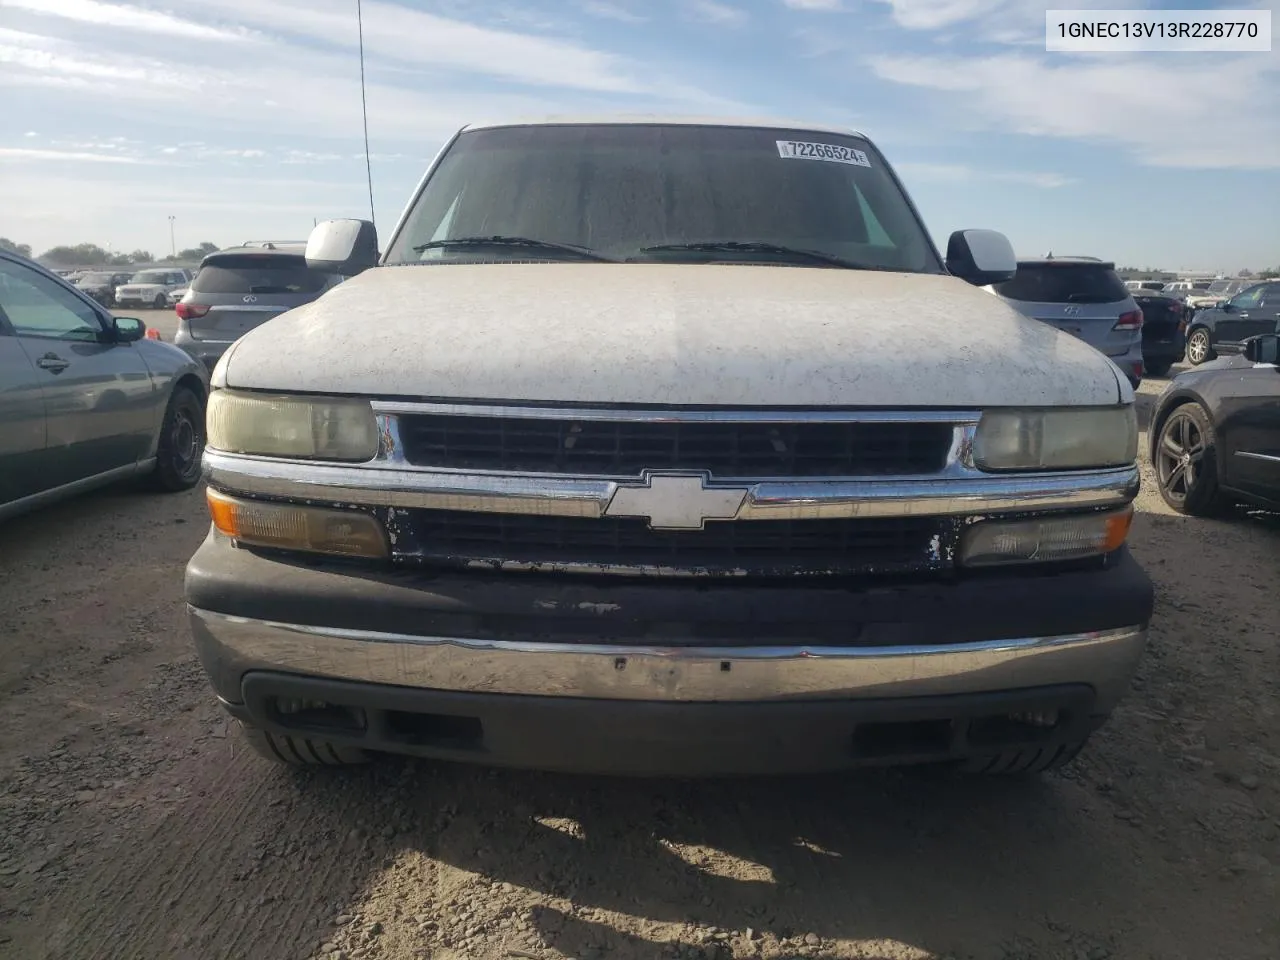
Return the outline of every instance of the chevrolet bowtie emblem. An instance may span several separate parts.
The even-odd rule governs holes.
[[[619,484],[605,511],[605,516],[646,518],[650,528],[656,530],[701,530],[707,520],[729,520],[736,516],[749,491],[744,488],[708,487],[706,474],[665,474],[645,473],[643,484],[633,485]]]

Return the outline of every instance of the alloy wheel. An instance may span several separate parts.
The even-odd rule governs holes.
[[[1201,475],[1202,463],[1207,447],[1204,435],[1199,424],[1188,413],[1175,411],[1163,425],[1157,451],[1156,466],[1159,483],[1171,498],[1183,502]]]
[[[1197,330],[1188,341],[1188,357],[1193,364],[1198,364],[1203,362],[1207,359],[1209,351],[1209,344],[1208,335],[1202,330]]]

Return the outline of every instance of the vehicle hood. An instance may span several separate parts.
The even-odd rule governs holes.
[[[226,385],[252,389],[460,400],[669,405],[959,407],[1114,403],[1129,396],[1108,359],[1081,341],[1024,316],[998,299],[954,277],[838,269],[751,265],[521,263],[517,264],[435,264],[375,268],[245,334],[225,362]]]
[[[167,289],[166,285],[155,283],[130,283],[118,285],[117,289],[135,291],[163,291]]]

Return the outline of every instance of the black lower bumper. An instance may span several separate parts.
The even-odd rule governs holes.
[[[278,732],[400,754],[544,770],[650,776],[708,776],[807,773],[871,766],[937,762],[999,755],[1022,750],[1048,750],[1079,741],[1106,718],[1094,712],[1094,696],[1089,686],[1073,685],[979,694],[882,700],[740,703],[668,703],[459,693],[357,683],[255,671],[243,677],[243,704],[224,704],[233,715],[253,725]],[[328,704],[326,708],[281,711],[281,704]],[[1048,726],[1012,718],[1051,716],[1057,721]]]
[[[186,567],[186,602],[200,610],[268,621],[331,628],[496,640],[571,643],[641,643],[682,646],[740,646],[755,643],[866,646],[980,642],[1001,638],[1062,635],[1147,624],[1154,604],[1151,581],[1125,548],[1086,568],[1035,568],[907,580],[807,579],[756,581],[634,581],[627,578],[377,569],[327,561],[263,556],[211,533]]]

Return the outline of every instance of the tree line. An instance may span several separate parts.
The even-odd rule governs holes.
[[[206,241],[194,247],[181,250],[176,254],[157,259],[150,250],[138,249],[128,253],[108,251],[96,244],[88,243],[55,246],[34,258],[45,263],[60,266],[126,266],[159,262],[173,262],[198,261],[208,254],[221,248],[216,244]],[[26,257],[33,257],[30,244],[18,243],[0,236],[0,248],[12,251]]]

